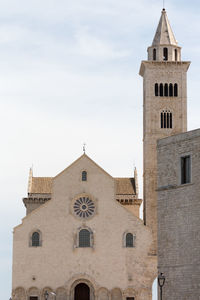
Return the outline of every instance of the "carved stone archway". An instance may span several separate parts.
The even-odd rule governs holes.
[[[83,288],[85,284],[85,287],[88,286],[89,292],[89,300],[95,300],[95,292],[94,288],[92,284],[89,280],[85,279],[79,279],[75,281],[74,282],[71,287],[70,291],[70,295],[69,300],[78,300],[76,299],[75,298],[75,290],[78,285],[83,284]]]

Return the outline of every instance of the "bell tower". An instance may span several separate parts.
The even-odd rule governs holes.
[[[148,60],[142,61],[140,69],[140,74],[143,78],[143,176],[144,180],[143,184],[144,194],[143,192],[144,202],[144,224],[150,227],[153,231],[154,242],[151,250],[153,254],[156,254],[157,234],[157,194],[156,190],[157,186],[157,152],[156,147],[158,139],[173,135],[187,131],[187,71],[191,62],[181,60],[181,48],[178,44],[172,31],[165,8],[163,8],[160,19],[152,45],[148,49]]]

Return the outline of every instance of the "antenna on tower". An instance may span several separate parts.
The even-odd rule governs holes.
[[[163,0],[163,9],[165,9],[165,0]]]

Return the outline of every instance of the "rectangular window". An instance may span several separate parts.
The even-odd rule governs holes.
[[[34,296],[30,296],[30,300],[38,300],[38,297]]]
[[[190,183],[191,181],[191,159],[190,155],[186,155],[188,156],[181,157],[181,184],[183,184]]]
[[[126,297],[126,300],[135,300],[135,298],[133,297]]]

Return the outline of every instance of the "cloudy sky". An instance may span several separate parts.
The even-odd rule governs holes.
[[[1,131],[0,182],[1,186],[0,251],[0,276],[2,300],[9,299],[11,288],[12,228],[20,223],[25,211],[21,199],[27,194],[28,169],[33,165],[34,176],[54,176],[82,154],[82,143],[86,142],[86,153],[113,176],[132,176],[135,165],[138,169],[140,185],[142,191],[142,81],[138,74],[141,60],[146,59],[146,49],[152,42],[162,9],[162,0],[28,0],[0,0],[0,121]],[[166,7],[170,21],[177,40],[182,47],[182,59],[193,61],[188,74],[188,129],[200,128],[199,82],[200,78],[200,5],[198,0],[166,0]]]

